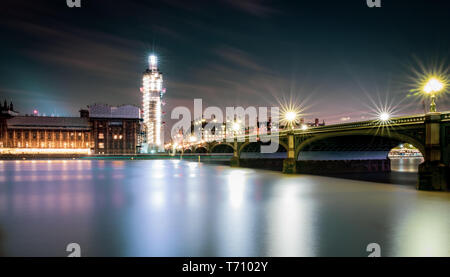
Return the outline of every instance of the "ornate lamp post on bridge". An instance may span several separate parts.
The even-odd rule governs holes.
[[[436,94],[443,90],[444,89],[444,85],[442,81],[435,77],[431,77],[426,83],[423,88],[423,91],[427,94],[431,94],[430,114],[431,113],[433,113],[437,112],[436,105],[435,100],[436,102]]]
[[[295,145],[294,134],[294,125],[297,120],[298,114],[294,111],[289,111],[284,114],[284,120],[287,124],[288,130],[287,137],[288,135],[288,148],[287,157],[288,158],[283,161],[283,173],[291,174],[295,174],[297,170],[296,169]]]
[[[446,174],[447,168],[443,163],[442,157],[441,133],[441,114],[437,112],[436,103],[436,94],[444,90],[445,88],[445,83],[437,77],[430,77],[422,88],[423,92],[431,95],[430,111],[425,116],[425,153],[424,162],[419,165],[419,170],[417,188],[420,190],[445,190],[447,187]]]

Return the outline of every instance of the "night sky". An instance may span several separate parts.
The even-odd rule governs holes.
[[[414,69],[419,70],[421,64],[430,67],[438,65],[448,68],[450,53],[450,4],[448,0],[428,0],[418,1],[382,0],[383,8],[368,8],[365,0],[312,0],[306,1],[210,0],[204,1],[172,0],[165,1],[111,0],[82,0],[82,8],[67,8],[65,0],[2,0],[0,8],[1,58],[0,69],[0,97],[13,101],[16,109],[23,114],[30,113],[35,109],[46,115],[77,115],[79,109],[93,103],[124,104],[142,104],[140,91],[142,72],[147,68],[147,56],[154,51],[160,58],[160,69],[165,75],[167,123],[172,108],[178,105],[192,106],[193,98],[203,98],[204,105],[233,106],[272,106],[291,98],[303,103],[308,119],[318,117],[329,122],[357,121],[371,116],[371,109],[378,105],[393,104],[395,115],[423,113],[422,98],[407,95],[413,84]],[[443,95],[438,102],[438,110],[450,110],[450,97]]]

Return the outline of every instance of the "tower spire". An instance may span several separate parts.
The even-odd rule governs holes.
[[[149,56],[149,68],[154,72],[156,72],[158,69],[158,65],[157,67],[158,60],[156,56],[156,55],[153,54]]]

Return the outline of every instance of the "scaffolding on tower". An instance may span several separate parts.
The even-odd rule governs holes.
[[[164,151],[162,135],[163,135],[162,128],[162,97],[165,92],[163,85],[163,75],[158,69],[158,61],[156,55],[151,55],[149,58],[149,68],[143,73],[143,86],[141,90],[143,94],[143,115],[144,129],[146,130],[145,137],[145,143],[147,147],[143,147],[143,152],[152,153]]]

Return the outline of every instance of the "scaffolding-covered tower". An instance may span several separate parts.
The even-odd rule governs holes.
[[[143,95],[143,117],[146,133],[146,139],[147,149],[143,152],[158,152],[164,150],[162,136],[162,96],[165,90],[163,88],[163,75],[158,69],[157,62],[157,58],[154,54],[149,57],[149,68],[143,73],[143,87],[141,88]]]

